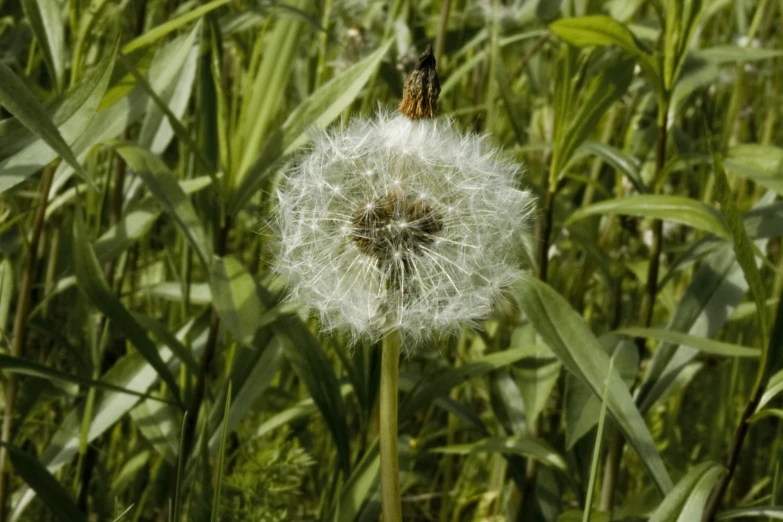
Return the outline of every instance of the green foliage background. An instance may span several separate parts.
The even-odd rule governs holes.
[[[398,104],[405,76],[427,44],[434,44],[442,84],[439,109],[463,128],[486,134],[526,168],[520,183],[538,195],[531,276],[510,291],[509,303],[479,330],[440,340],[402,360],[399,426],[404,520],[473,521],[670,520],[783,519],[780,464],[783,319],[776,311],[783,284],[780,237],[783,232],[783,127],[780,122],[783,79],[783,2],[747,0],[537,0],[212,0],[0,0],[0,363],[3,411],[0,521],[371,521],[380,518],[377,403],[380,346],[319,335],[317,322],[281,299],[285,285],[270,272],[274,238],[268,227],[278,176],[307,144],[309,132]]]

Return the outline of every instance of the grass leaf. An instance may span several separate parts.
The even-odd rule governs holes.
[[[636,450],[659,490],[665,493],[672,487],[671,480],[641,414],[636,408],[625,384],[616,372],[609,373],[609,358],[582,319],[563,298],[546,284],[528,277],[517,284],[514,294],[525,314],[549,347],[561,360],[567,369],[588,385],[596,395],[603,398],[604,379],[610,379],[610,395],[606,399],[610,413],[630,443]]]

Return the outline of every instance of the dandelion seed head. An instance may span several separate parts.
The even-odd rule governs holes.
[[[275,269],[288,279],[290,295],[319,314],[323,330],[350,330],[353,339],[378,340],[393,329],[400,329],[412,346],[436,333],[452,333],[464,325],[474,325],[489,315],[507,287],[523,276],[522,254],[527,242],[533,198],[529,192],[519,189],[519,167],[505,159],[484,137],[459,131],[450,120],[411,120],[403,116],[381,113],[373,118],[354,118],[345,128],[329,130],[315,140],[309,152],[285,175],[278,192],[277,231],[280,236]]]

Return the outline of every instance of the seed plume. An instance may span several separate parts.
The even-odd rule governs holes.
[[[374,198],[360,205],[353,216],[351,235],[360,252],[384,262],[400,258],[404,263],[413,256],[420,254],[421,250],[435,241],[435,235],[443,228],[441,217],[432,206],[420,198],[413,198],[396,191]]]

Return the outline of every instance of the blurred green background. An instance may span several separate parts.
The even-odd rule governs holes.
[[[775,315],[783,284],[783,202],[781,99],[783,88],[783,2],[772,0],[506,0],[214,0],[0,0],[0,362],[3,414],[0,454],[0,521],[376,521],[380,515],[377,402],[380,346],[319,334],[317,322],[282,299],[285,283],[270,272],[275,237],[269,226],[279,176],[297,157],[314,131],[399,104],[403,81],[428,43],[434,46],[441,81],[440,112],[462,128],[485,134],[525,168],[519,184],[538,195],[529,279],[509,290],[509,302],[479,330],[433,342],[402,360],[399,425],[404,520],[414,521],[670,521],[783,519],[780,464],[783,319]]]

